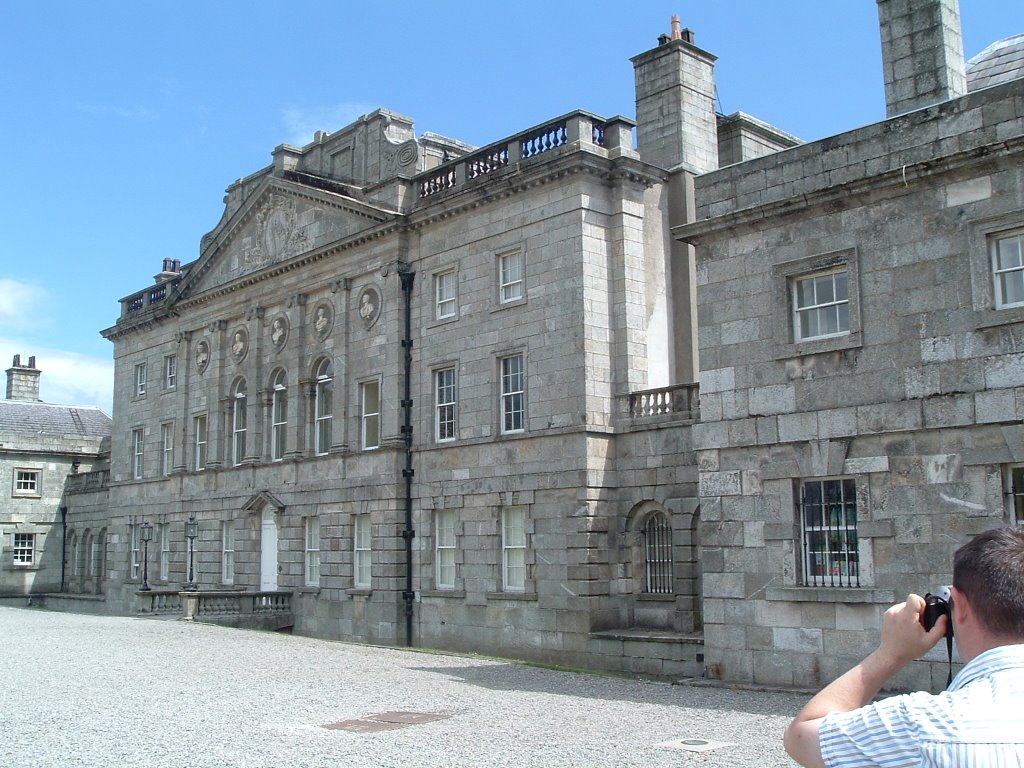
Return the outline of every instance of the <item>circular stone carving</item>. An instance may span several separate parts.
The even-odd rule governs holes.
[[[201,374],[207,369],[210,359],[210,348],[208,342],[204,339],[198,342],[196,346],[195,357],[195,362],[196,370]]]
[[[312,323],[315,335],[322,341],[330,334],[333,323],[333,310],[331,305],[327,302],[320,302],[314,307]]]
[[[282,314],[275,317],[272,322],[270,333],[271,341],[275,351],[280,351],[285,345],[289,331],[289,324],[286,316]]]
[[[357,301],[357,310],[360,318],[367,329],[373,326],[380,314],[382,301],[380,293],[375,286],[370,285],[363,288],[360,292]]]
[[[237,363],[242,361],[246,356],[248,349],[248,332],[243,328],[238,328],[233,332],[230,350],[233,360]]]

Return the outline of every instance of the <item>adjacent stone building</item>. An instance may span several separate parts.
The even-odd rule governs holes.
[[[67,479],[101,472],[108,460],[112,420],[98,408],[49,404],[39,401],[41,372],[32,356],[25,365],[17,354],[7,372],[6,399],[0,401],[0,599],[82,588],[99,589],[107,528],[100,517],[95,525],[83,530],[80,540],[68,541],[66,533],[66,511],[60,505]],[[71,579],[65,553],[70,550],[75,553],[75,579]]]
[[[954,1],[879,0],[891,115],[887,121],[808,145],[744,113],[716,115],[712,57],[679,25],[636,59],[636,121],[576,111],[479,149],[431,133],[416,137],[411,119],[381,109],[304,147],[279,146],[270,166],[230,186],[223,218],[188,265],[167,259],[154,284],[122,300],[119,320],[103,334],[114,343],[116,386],[109,483],[75,486],[66,498],[72,532],[106,528],[103,593],[110,611],[176,609],[183,584],[200,611],[255,611],[286,598],[296,632],[343,639],[485,652],[553,663],[665,675],[809,685],[833,676],[871,644],[881,611],[902,594],[948,581],[949,554],[967,535],[1007,520],[1021,492],[1022,359],[1024,208],[1024,84],[1001,49],[974,65],[976,90],[968,93]],[[928,682],[933,663],[910,669],[904,682]]]

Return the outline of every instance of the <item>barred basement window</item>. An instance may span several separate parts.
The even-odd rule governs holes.
[[[643,530],[644,540],[646,583],[646,592],[654,594],[674,594],[673,574],[672,530],[666,516],[659,511],[649,517]]]
[[[1024,465],[1015,465],[1007,468],[1005,474],[1005,492],[1007,496],[1009,516],[1011,524],[1024,525]]]
[[[803,482],[800,491],[800,512],[804,566],[804,582],[806,586],[859,587],[860,583],[857,525],[856,490],[854,479],[846,478]]]

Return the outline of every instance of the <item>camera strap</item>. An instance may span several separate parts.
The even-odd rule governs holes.
[[[947,625],[945,635],[947,651],[948,665],[947,689],[951,683],[953,678],[952,667],[952,656],[953,636],[952,617],[948,613],[946,617]]]

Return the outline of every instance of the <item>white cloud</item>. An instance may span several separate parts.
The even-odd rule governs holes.
[[[47,298],[47,291],[42,287],[9,278],[0,278],[0,325],[9,329],[15,328],[38,327],[40,318],[44,314],[41,310]]]
[[[40,399],[46,403],[100,407],[108,415],[112,414],[114,370],[113,361],[72,352],[41,347],[27,340],[0,338],[0,370],[8,370],[15,354],[20,354],[22,364],[27,365],[30,356],[35,356],[37,368],[41,370],[40,389]]]
[[[306,109],[291,107],[285,109],[282,116],[287,138],[285,142],[297,146],[303,146],[312,141],[316,131],[321,130],[333,132],[351,123],[363,115],[374,111],[377,107],[356,103],[345,103],[332,106]]]

